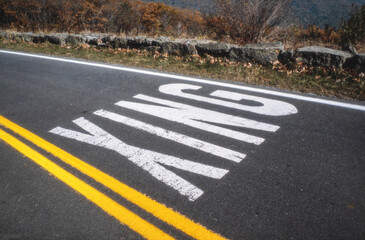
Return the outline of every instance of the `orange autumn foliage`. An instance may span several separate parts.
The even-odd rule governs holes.
[[[129,34],[132,33],[142,33],[154,35],[159,34],[165,34],[179,36],[182,34],[189,36],[204,32],[204,19],[199,12],[190,10],[176,8],[160,3],[150,3],[134,0],[30,0],[26,1],[22,0],[0,0],[0,26],[3,28],[14,28],[20,31],[47,31],[70,32],[92,31],[93,32],[112,32]]]

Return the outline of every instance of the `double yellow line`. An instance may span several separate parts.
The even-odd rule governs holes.
[[[216,233],[189,219],[185,216],[148,197],[92,166],[72,155],[25,129],[0,115],[0,125],[10,130],[66,163],[91,178],[107,187],[129,201],[170,225],[196,239],[220,240],[225,238]],[[173,238],[158,228],[127,209],[96,189],[79,179],[62,168],[33,149],[6,132],[0,129],[0,138],[18,151],[26,156],[52,174],[57,178],[78,192],[112,216],[147,239],[153,239],[160,240]]]

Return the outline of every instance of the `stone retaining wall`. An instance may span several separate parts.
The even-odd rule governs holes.
[[[107,34],[59,34],[61,33],[49,34],[21,33],[9,33],[4,31],[0,31],[0,38],[27,42],[42,43],[47,42],[60,45],[70,45],[77,46],[81,44],[88,44],[97,48],[119,48],[140,49],[152,52],[156,51],[172,55],[199,55],[203,57],[209,56],[226,58],[232,61],[246,63],[256,63],[264,65],[271,65],[274,61],[278,60],[283,64],[287,65],[300,63],[311,66],[318,66],[330,68],[342,68],[359,72],[360,73],[365,73],[365,53],[356,54],[349,52],[342,51],[316,46],[311,46],[300,48],[295,50],[285,49],[281,42],[274,42],[255,44],[250,44],[243,46],[221,43],[209,40],[179,39],[172,40],[164,37],[155,38],[141,37],[118,37]]]

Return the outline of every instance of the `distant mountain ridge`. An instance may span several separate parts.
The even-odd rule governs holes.
[[[342,20],[348,18],[350,13],[352,4],[359,5],[365,4],[365,0],[294,0],[292,4],[292,8],[295,15],[299,18],[299,22],[304,25],[313,24],[323,27],[326,23],[331,26],[340,26]]]
[[[323,27],[327,24],[331,26],[340,26],[341,20],[348,18],[349,14],[351,10],[351,4],[360,5],[365,4],[365,0],[293,0],[292,4],[292,8],[294,15],[297,19],[298,23],[302,25],[314,24],[318,26]],[[182,8],[186,8],[193,9],[201,11],[210,11],[212,8],[212,4],[213,0],[198,0],[200,1],[192,0],[150,0],[153,2],[161,2],[165,4]],[[143,0],[147,2],[149,0]]]

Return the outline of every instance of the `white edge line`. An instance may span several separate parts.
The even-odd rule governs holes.
[[[162,77],[166,78],[170,78],[192,82],[195,82],[224,87],[242,90],[260,93],[266,94],[304,101],[317,103],[334,106],[356,110],[365,111],[365,106],[328,100],[317,98],[299,95],[288,93],[279,92],[272,90],[268,90],[250,87],[237,85],[221,82],[217,82],[209,80],[195,78],[164,73],[131,68],[110,65],[106,64],[87,62],[76,60],[60,58],[52,57],[48,56],[31,54],[25,53],[2,50],[0,50],[1,53],[4,53],[18,55],[51,60],[90,66],[111,69],[142,74]]]

